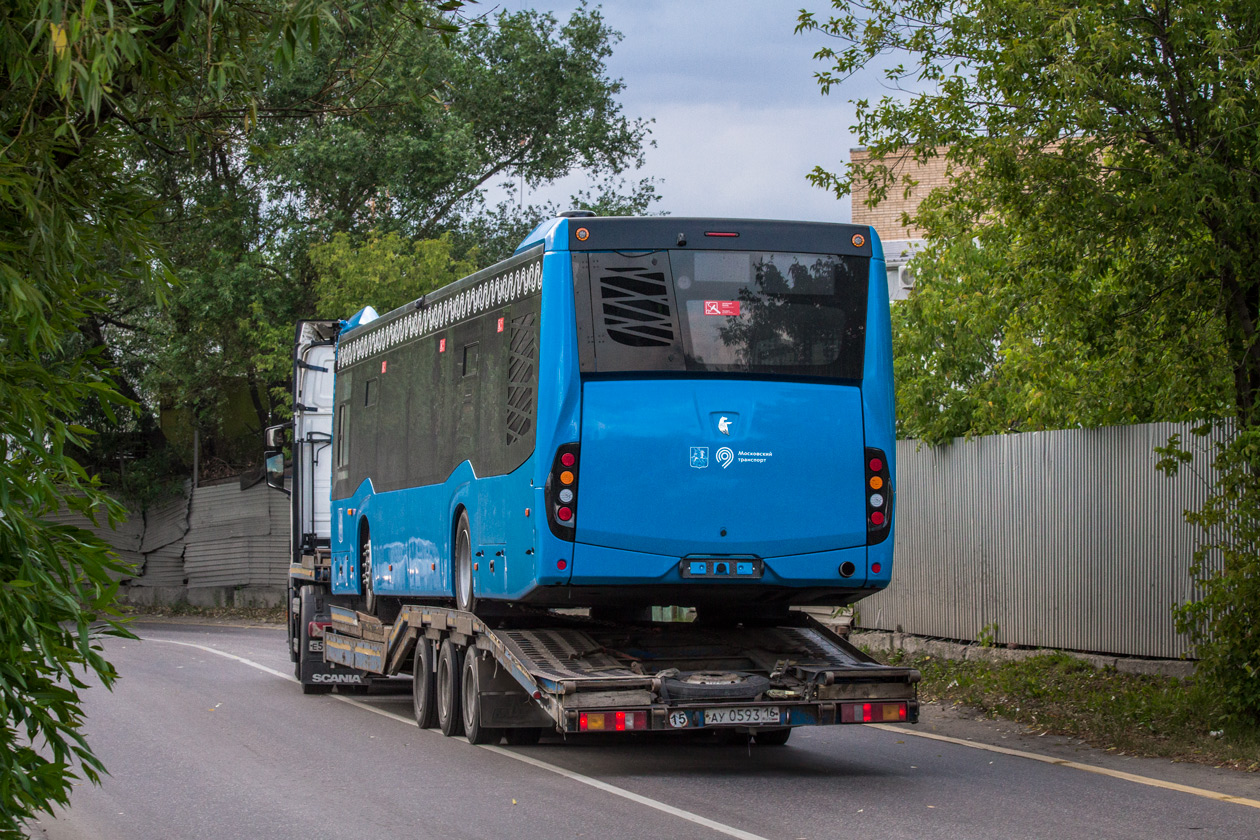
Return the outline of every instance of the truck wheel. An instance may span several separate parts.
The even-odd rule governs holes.
[[[466,511],[461,511],[456,532],[454,556],[455,590],[457,609],[468,612],[474,612],[476,607],[476,598],[474,592],[470,534],[468,517]]]
[[[363,596],[363,611],[368,614],[375,615],[377,603],[377,599],[373,587],[372,564],[372,554],[370,534],[365,527],[362,537],[360,552],[361,585]]]
[[[755,730],[754,736],[756,744],[760,746],[782,746],[786,744],[792,731],[790,727],[773,729]]]
[[[438,724],[443,734],[449,737],[463,734],[463,723],[460,707],[461,695],[460,684],[462,672],[462,652],[448,637],[441,644],[436,675],[436,691]]]
[[[417,640],[413,657],[413,710],[418,726],[424,730],[433,727],[437,720],[436,694],[435,692],[433,666],[434,662],[433,645],[432,640],[422,637]]]
[[[309,684],[303,681],[309,655],[309,624],[316,619],[318,612],[318,598],[315,588],[311,586],[302,586],[299,591],[298,622],[296,640],[298,644],[295,675],[302,686],[303,693],[308,695],[329,693],[332,689],[332,685],[322,684]]]
[[[300,619],[300,604],[298,590],[293,587],[291,579],[286,594],[286,618],[288,633],[289,650],[291,661],[298,662],[300,650],[299,641],[300,633],[298,623]]]
[[[505,734],[506,740],[509,745],[516,746],[531,746],[539,743],[543,730],[539,727],[528,727],[522,728],[506,729]]]
[[[503,734],[503,730],[482,726],[481,721],[479,672],[477,660],[477,650],[471,647],[464,657],[464,667],[462,681],[462,713],[464,732],[470,744],[497,744]]]

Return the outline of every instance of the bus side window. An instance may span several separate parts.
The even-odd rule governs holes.
[[[346,404],[343,403],[338,406],[338,411],[335,430],[337,435],[336,456],[336,466],[340,468],[345,466],[347,462],[348,446],[348,430],[346,422],[347,408]]]

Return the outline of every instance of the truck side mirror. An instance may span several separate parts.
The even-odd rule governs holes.
[[[286,423],[266,428],[264,432],[264,445],[267,450],[280,450],[284,445],[285,430],[292,424]]]
[[[265,457],[266,482],[269,487],[282,491],[288,496],[289,492],[284,485],[284,457],[283,452],[266,452]]]

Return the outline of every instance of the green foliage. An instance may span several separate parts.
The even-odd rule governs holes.
[[[1207,683],[1216,687],[1221,719],[1260,728],[1260,430],[1254,427],[1229,435],[1216,453],[1214,491],[1200,510],[1187,512],[1187,520],[1203,529],[1208,538],[1197,548],[1191,572],[1199,590],[1198,599],[1176,608],[1177,630],[1189,634],[1200,656],[1199,673]],[[1165,457],[1160,466],[1173,473],[1190,458],[1176,438],[1160,451]],[[1199,430],[1205,434],[1212,428],[1206,425]]]
[[[314,285],[317,317],[346,319],[368,304],[382,314],[474,272],[477,268],[475,251],[471,259],[455,259],[452,253],[451,235],[445,235],[437,239],[408,242],[396,233],[381,234],[373,232],[363,244],[356,247],[348,233],[337,233],[330,241],[311,247],[310,260],[318,275]]]
[[[802,11],[798,28],[832,35],[836,44],[817,53],[829,66],[817,76],[824,93],[862,69],[881,64],[888,86],[913,92],[857,103],[858,135],[872,154],[841,175],[816,169],[812,180],[842,196],[860,183],[872,203],[914,182],[903,162],[944,158],[953,181],[924,201],[914,218],[932,244],[916,262],[917,290],[897,314],[895,345],[902,433],[932,441],[973,434],[1113,423],[1233,418],[1239,432],[1218,455],[1219,482],[1206,508],[1192,515],[1226,559],[1218,574],[1200,557],[1197,575],[1206,597],[1180,614],[1234,704],[1229,713],[1260,720],[1254,608],[1246,606],[1258,585],[1255,538],[1260,502],[1253,434],[1260,422],[1260,184],[1255,175],[1260,133],[1260,5],[1242,0],[1131,3],[993,0],[961,5],[933,0],[878,0],[858,6],[835,0],[830,18]]]
[[[149,170],[134,164],[140,147],[164,141],[171,156],[204,147],[207,139],[252,125],[258,119],[258,85],[268,69],[289,62],[308,40],[353,24],[364,4],[207,2],[187,0],[147,3],[11,0],[0,9],[0,346],[0,613],[5,629],[0,645],[0,837],[23,836],[22,822],[55,803],[66,804],[74,778],[98,779],[102,768],[81,735],[82,712],[77,695],[87,672],[109,686],[117,675],[101,655],[100,636],[127,634],[112,606],[116,577],[128,571],[92,533],[57,523],[53,516],[63,509],[110,521],[121,511],[74,455],[90,449],[93,430],[75,421],[90,417],[102,427],[141,407],[117,378],[127,363],[104,339],[118,328],[118,299],[124,292],[147,311],[168,296],[172,276],[160,256]]]
[[[616,98],[622,83],[607,77],[604,62],[617,38],[596,11],[580,8],[563,23],[533,11],[489,15],[481,25],[441,33],[415,26],[411,11],[371,3],[358,10],[359,26],[324,27],[317,49],[296,52],[291,66],[266,68],[256,105],[257,127],[249,134],[230,121],[190,155],[171,153],[182,146],[161,129],[148,136],[137,171],[152,187],[164,246],[180,282],[165,310],[154,310],[140,295],[121,293],[115,309],[134,313],[101,331],[111,355],[128,363],[128,380],[152,417],[160,407],[200,430],[202,461],[238,471],[258,462],[261,429],[287,418],[292,324],[301,317],[346,317],[369,302],[380,311],[421,294],[389,261],[442,260],[413,250],[411,242],[434,242],[451,233],[444,278],[457,266],[471,270],[505,256],[552,208],[501,207],[487,212],[482,193],[500,180],[521,179],[533,186],[580,169],[600,180],[594,200],[612,203],[653,195],[650,183],[622,190],[617,174],[640,163],[648,127],[621,114]]]

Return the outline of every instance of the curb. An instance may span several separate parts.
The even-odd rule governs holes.
[[[1196,662],[1188,660],[1144,659],[1041,648],[1033,649],[1012,649],[997,647],[984,647],[977,644],[964,644],[927,638],[904,633],[854,630],[849,634],[849,641],[877,652],[901,651],[907,654],[922,654],[946,659],[995,662],[1019,661],[1037,656],[1062,653],[1088,663],[1098,670],[1113,669],[1119,672],[1184,679],[1194,676]]]

